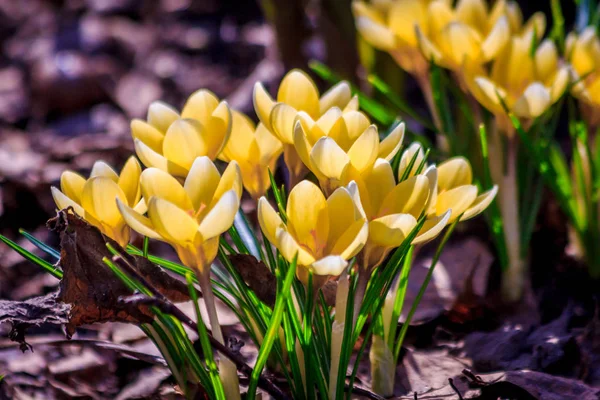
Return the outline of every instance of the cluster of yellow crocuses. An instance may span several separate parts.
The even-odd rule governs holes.
[[[518,117],[524,120],[538,117],[560,98],[571,80],[578,83],[574,88],[574,93],[585,105],[592,107],[587,116],[598,125],[600,105],[600,81],[598,73],[600,62],[600,42],[593,26],[587,29],[580,35],[569,33],[563,60],[552,39],[543,39],[546,28],[546,18],[542,12],[535,13],[526,23],[517,2],[498,0],[490,8],[485,0],[458,0],[454,6],[447,0],[373,0],[353,2],[353,7],[357,28],[363,38],[373,47],[390,53],[400,67],[415,76],[428,97],[427,77],[430,61],[453,72],[463,88],[475,97],[479,103],[496,115],[505,115],[501,101]]]
[[[134,157],[129,159],[120,175],[102,161],[96,163],[88,180],[70,170],[62,174],[60,190],[51,188],[58,208],[73,207],[74,211],[124,247],[130,240],[130,227],[142,235],[172,244],[184,265],[206,272],[217,254],[219,236],[230,228],[238,211],[243,188],[257,201],[258,219],[265,236],[289,262],[298,255],[298,275],[302,280],[311,270],[317,283],[340,275],[351,258],[358,255],[359,265],[367,271],[378,266],[391,250],[399,246],[423,216],[427,220],[412,243],[423,243],[436,237],[447,224],[460,216],[464,219],[477,215],[490,204],[496,193],[496,188],[479,195],[467,159],[455,158],[438,165],[425,166],[424,151],[418,143],[411,144],[401,156],[396,177],[389,161],[401,150],[405,124],[400,123],[382,141],[375,125],[358,108],[357,98],[352,97],[348,83],[342,82],[321,96],[313,81],[302,71],[292,70],[281,82],[275,102],[259,82],[255,85],[254,102],[260,122],[257,126],[245,115],[230,108],[205,89],[192,94],[181,113],[158,101],[149,107],[147,121],[132,120],[131,127],[137,154],[147,168],[143,171]],[[270,186],[269,169],[274,170],[276,161],[283,151],[292,184],[284,217],[280,216],[264,196]],[[229,163],[221,176],[213,161],[218,158]],[[304,179],[309,170],[319,184]],[[404,172],[414,157],[411,171]]]

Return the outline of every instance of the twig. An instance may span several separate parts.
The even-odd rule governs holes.
[[[150,297],[139,294],[120,299],[124,304],[144,304],[157,307],[163,312],[174,316],[194,331],[198,330],[197,324],[171,302],[142,276],[127,260],[120,256],[114,256],[113,261],[117,262],[121,261],[121,265],[131,275],[149,290],[155,297]],[[235,353],[229,348],[218,341],[210,334],[208,335],[212,346],[218,351],[234,362],[238,370],[248,378],[251,378],[253,370],[243,359],[239,354]],[[258,386],[263,389],[276,399],[288,399],[289,397],[277,386],[269,379],[261,375],[258,382]]]
[[[377,400],[385,400],[385,398],[367,389],[359,387],[353,386],[352,389],[352,393],[366,397],[370,399]],[[349,386],[347,383],[345,386],[346,392],[349,388]]]
[[[414,395],[414,400],[418,400],[418,395],[416,391],[412,394]]]
[[[454,391],[458,396],[459,400],[464,400],[463,396],[454,384],[454,382],[452,378],[449,378],[448,380],[449,384]]]

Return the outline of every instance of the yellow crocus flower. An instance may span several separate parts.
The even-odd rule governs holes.
[[[327,199],[320,188],[313,183],[305,180],[297,184],[291,191],[288,198],[286,210],[287,222],[285,223],[264,196],[258,202],[258,219],[266,238],[277,247],[284,258],[291,262],[297,254],[298,277],[306,283],[310,269],[314,274],[313,282],[318,288],[330,278],[339,276],[348,265],[347,260],[356,255],[362,248],[367,240],[368,230],[367,222],[362,212],[356,184],[352,182],[346,187],[337,188]]]
[[[528,120],[538,117],[557,101],[566,89],[569,78],[567,66],[560,66],[557,49],[553,42],[547,38],[537,48],[532,57],[530,53],[532,39],[531,35],[513,36],[510,42],[493,63],[489,77],[482,70],[470,72],[471,78],[466,80],[471,92],[480,103],[497,116],[501,116],[505,114],[501,103],[501,99],[512,113],[521,119]],[[510,135],[511,129],[505,129]]]
[[[300,159],[317,177],[323,190],[327,193],[332,193],[337,187],[345,185],[357,176],[368,172],[379,157],[391,160],[400,149],[405,130],[404,123],[399,123],[384,140],[380,141],[376,125],[370,125],[369,119],[362,113],[358,111],[351,111],[344,113],[337,107],[332,107],[315,122],[305,113],[297,113],[294,134],[294,145]]]
[[[92,225],[96,227],[105,235],[116,241],[121,246],[126,246],[130,238],[130,230],[119,212],[114,199],[137,209],[144,209],[144,204],[140,200],[141,195],[139,181],[141,167],[135,157],[130,157],[125,164],[119,176],[109,165],[102,161],[97,161],[94,165],[88,179],[72,171],[63,172],[60,180],[61,190],[51,186],[52,195],[56,204],[59,209],[64,209],[71,206],[75,213],[82,217]]]
[[[290,180],[293,184],[303,178],[307,171],[303,163],[299,158],[294,146],[294,140],[293,135],[295,118],[299,112],[303,112],[311,118],[316,121],[331,108],[336,107],[344,111],[356,111],[358,107],[358,98],[352,96],[349,84],[343,81],[334,86],[321,96],[314,82],[307,74],[300,70],[294,69],[287,73],[282,80],[278,90],[276,102],[274,101],[261,83],[257,82],[254,87],[253,100],[256,113],[263,124],[276,136],[280,139],[284,147],[284,159],[290,174]]]
[[[182,262],[187,266],[200,271],[207,271],[218,251],[219,235],[229,229],[238,210],[242,191],[241,173],[237,163],[233,160],[221,176],[209,157],[205,156],[195,160],[183,185],[177,179],[161,169],[152,167],[143,171],[140,178],[141,192],[147,207],[147,217],[133,209],[119,199],[117,201],[119,209],[128,225],[142,235],[166,242],[173,246]]]
[[[214,94],[207,90],[201,89],[192,94],[188,99],[180,115],[173,107],[161,102],[153,102],[148,109],[147,120],[134,119],[130,124],[136,152],[143,164],[148,167],[155,167],[179,177],[185,177],[197,157],[208,156],[212,161],[219,155],[227,142],[231,131],[231,112],[226,102],[220,101]]]
[[[269,170],[275,172],[276,162],[283,150],[283,144],[260,122],[257,126],[245,115],[237,111],[232,111],[233,122],[230,138],[222,152],[220,158],[227,162],[235,160],[240,166],[244,187],[253,198],[257,199],[264,195],[270,185]]]
[[[575,84],[573,88],[573,93],[581,102],[582,108],[582,112],[593,132],[600,122],[600,39],[594,27],[588,27],[579,35],[572,31],[567,37],[566,44],[566,56],[572,68],[571,70]]]
[[[425,174],[413,176],[397,184],[390,163],[384,159],[378,159],[371,172],[358,185],[365,214],[369,222],[369,235],[367,243],[359,256],[359,261],[362,267],[368,270],[376,267],[384,260],[391,250],[401,245],[405,239],[416,225],[418,220],[423,213],[427,214],[428,205],[435,191],[436,179],[435,167],[431,167]],[[412,243],[417,244],[424,243],[436,237],[446,225],[453,211],[449,207],[442,212],[433,214],[428,217],[425,224]]]

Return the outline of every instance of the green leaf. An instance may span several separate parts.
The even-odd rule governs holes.
[[[12,249],[29,261],[30,261],[39,266],[56,278],[58,279],[62,279],[64,273],[58,267],[46,261],[34,254],[30,252],[4,236],[0,234],[0,241],[4,242],[7,245]]]
[[[24,237],[38,248],[56,260],[57,262],[60,258],[60,252],[50,246],[39,240],[29,233],[22,229],[19,229],[19,233],[24,236]]]

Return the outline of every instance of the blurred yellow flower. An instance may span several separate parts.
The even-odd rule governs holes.
[[[482,69],[471,70],[466,82],[475,98],[485,107],[497,116],[505,114],[501,103],[501,99],[512,113],[522,119],[528,120],[538,117],[560,98],[567,86],[569,78],[568,67],[560,65],[557,50],[553,42],[547,39],[540,43],[533,55],[531,55],[532,35],[513,36],[508,44],[493,63],[489,77]]]
[[[406,238],[415,227],[420,216],[427,211],[430,200],[435,190],[436,180],[435,167],[431,167],[425,174],[413,176],[397,184],[391,165],[387,160],[378,159],[372,171],[358,185],[364,211],[369,223],[369,234],[367,243],[359,256],[359,264],[366,269],[374,268],[382,262],[391,250],[401,245]],[[435,213],[428,217],[423,227],[415,238],[412,243],[417,244],[426,242],[436,237],[446,225],[453,211],[449,207],[439,214]]]
[[[294,122],[297,114],[302,111],[313,120],[317,120],[331,108],[336,107],[345,112],[358,110],[358,98],[352,96],[349,84],[343,81],[334,86],[321,96],[315,84],[307,74],[300,70],[294,69],[287,73],[282,80],[278,90],[276,103],[259,81],[254,85],[253,100],[256,113],[265,127],[282,141],[284,148],[284,159],[289,171],[292,184],[301,180],[307,171],[305,166],[299,158],[294,146]]]
[[[232,111],[232,131],[229,139],[219,158],[227,162],[234,160],[238,163],[242,175],[244,187],[253,198],[257,199],[264,194],[270,186],[269,169],[274,173],[276,166],[276,162],[283,150],[283,145],[261,122],[255,127],[254,123],[245,115],[237,111]]]
[[[147,217],[132,208],[119,199],[117,201],[118,207],[127,224],[137,232],[152,239],[157,239],[168,243],[175,248],[180,259],[186,266],[196,269],[202,273],[208,270],[217,253],[219,241],[219,235],[228,230],[231,226],[238,210],[242,191],[242,182],[240,170],[236,162],[232,161],[221,176],[209,157],[203,156],[195,160],[183,185],[174,177],[157,168],[149,168],[143,171],[140,178],[141,192],[147,207]]]
[[[338,277],[348,265],[347,260],[356,255],[362,248],[367,240],[368,226],[360,205],[360,200],[356,186],[352,181],[347,187],[339,187],[327,199],[319,187],[309,181],[302,181],[290,191],[286,209],[287,222],[285,223],[264,196],[259,200],[258,211],[258,219],[266,238],[278,248],[284,258],[291,262],[297,254],[298,277],[306,283],[309,271],[314,273],[313,283],[318,287],[332,277]]]
[[[582,111],[593,132],[600,124],[600,39],[594,27],[590,26],[579,35],[573,32],[568,35],[566,41],[566,55],[569,62],[572,67],[571,71],[573,76],[572,81],[576,83],[573,87],[573,94],[583,103]]]
[[[158,168],[178,177],[185,177],[197,157],[208,156],[212,161],[219,155],[227,142],[231,131],[231,112],[226,102],[220,102],[214,94],[202,88],[191,95],[184,106],[181,115],[173,108],[163,102],[153,102],[148,109],[147,122],[135,118],[131,123],[131,129],[136,151],[140,159],[145,166]]]
[[[331,108],[315,122],[312,118],[305,113],[297,113],[294,132],[294,145],[300,159],[317,177],[324,192],[330,194],[337,188],[346,184],[357,176],[368,172],[379,157],[391,160],[400,149],[405,130],[404,123],[398,124],[383,141],[380,141],[376,125],[370,125],[369,119],[362,113],[358,111],[351,111],[343,113],[338,107]]]
[[[73,171],[64,171],[61,176],[61,190],[51,186],[52,195],[56,204],[59,209],[64,209],[71,206],[76,213],[88,222],[96,227],[105,235],[116,241],[120,245],[124,247],[128,244],[130,237],[130,230],[119,212],[115,200],[119,198],[121,202],[137,209],[144,209],[144,204],[140,200],[141,195],[139,182],[141,168],[136,158],[132,156],[128,159],[119,175],[108,165],[102,161],[98,161],[94,164],[88,180]]]

